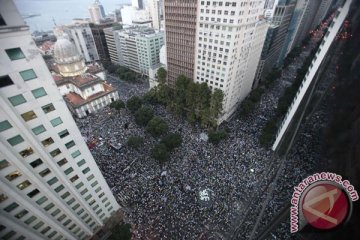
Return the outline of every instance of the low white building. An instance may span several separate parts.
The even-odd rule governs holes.
[[[64,98],[71,112],[75,115],[80,118],[84,117],[101,109],[119,98],[117,90],[110,85],[104,82],[105,76],[104,72],[98,64],[86,65],[81,55],[76,50],[75,46],[70,41],[65,38],[61,38],[55,43],[54,51],[55,65],[51,67],[54,70],[53,77],[58,88],[61,94]]]

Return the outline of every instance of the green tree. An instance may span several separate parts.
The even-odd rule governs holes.
[[[221,140],[225,139],[228,135],[228,133],[224,130],[217,131],[211,130],[208,133],[208,137],[209,137],[208,141],[213,144],[218,144]]]
[[[131,240],[132,235],[131,230],[131,225],[129,224],[120,224],[122,225],[117,225],[111,230],[112,234],[108,239],[111,240]]]
[[[159,103],[157,96],[157,88],[153,88],[149,90],[143,97],[143,101],[147,103],[155,105],[155,104]]]
[[[224,95],[223,91],[219,89],[215,89],[211,96],[210,107],[211,124],[214,128],[217,124],[217,120],[221,113],[223,109],[223,103]]]
[[[138,136],[133,136],[129,137],[127,142],[128,146],[129,146],[136,149],[142,145],[143,145],[144,141],[144,139],[142,137]]]
[[[161,140],[161,144],[162,143],[167,147],[168,151],[171,151],[176,148],[181,146],[182,142],[182,138],[180,134],[178,133],[171,133],[167,135]]]
[[[122,100],[118,100],[113,102],[109,105],[112,109],[113,108],[119,111],[120,110],[124,108],[125,108],[125,104]]]
[[[166,144],[158,144],[156,145],[155,145],[151,152],[151,155],[153,158],[161,163],[165,163],[169,158],[169,154],[165,145]]]
[[[152,118],[147,125],[146,130],[154,137],[158,137],[164,134],[168,131],[168,124],[161,118],[156,116]]]
[[[128,100],[126,104],[128,109],[133,113],[137,111],[142,105],[142,102],[140,98],[136,96],[131,97],[129,100]]]
[[[167,75],[167,71],[163,68],[162,67],[158,69],[157,73],[157,77],[159,84],[165,84]]]
[[[136,111],[135,114],[135,122],[139,125],[146,126],[151,119],[152,119],[154,114],[152,109],[148,107],[142,107]]]

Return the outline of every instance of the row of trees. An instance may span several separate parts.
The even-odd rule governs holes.
[[[282,96],[279,98],[277,106],[275,115],[270,119],[268,121],[265,126],[262,130],[260,137],[260,144],[264,147],[269,147],[274,140],[276,136],[277,128],[287,112],[289,107],[295,96],[303,80],[316,53],[317,49],[318,48],[314,48],[314,50],[310,54],[305,60],[301,68],[298,69],[296,77],[292,85],[286,88]]]
[[[143,105],[143,100],[136,96],[132,96],[126,103],[126,108],[134,114],[135,122],[140,126],[144,127],[149,134],[155,138],[162,138],[159,144],[155,145],[151,152],[152,152],[151,156],[156,160],[162,163],[166,162],[170,157],[170,153],[177,147],[181,146],[182,142],[182,138],[180,134],[176,133],[168,133],[169,127],[165,120],[160,117],[154,115],[154,111],[149,107]],[[128,146],[137,149],[141,147],[144,143],[144,138],[139,136],[130,136],[127,142]],[[118,110],[125,108],[125,103],[119,100],[113,103],[109,106]]]
[[[107,61],[102,63],[104,68],[111,74],[116,74],[119,78],[123,80],[132,82],[136,82],[140,79],[141,75],[128,68],[122,66],[116,65],[110,62],[111,61]]]
[[[213,128],[217,127],[217,121],[221,114],[223,109],[222,105],[224,96],[223,92],[219,89],[216,89],[212,92],[206,83],[195,83],[190,79],[182,75],[177,78],[174,88],[170,88],[166,83],[166,70],[160,68],[157,73],[158,82],[159,82],[158,86],[152,89],[144,96],[144,100],[152,104],[161,104],[165,105],[167,109],[173,112],[178,116],[185,116],[189,122],[194,123],[199,122],[203,128]]]
[[[261,82],[259,87],[252,91],[248,97],[242,102],[240,106],[239,117],[245,117],[252,113],[255,108],[260,100],[262,95],[265,91],[266,89],[270,88],[277,78],[278,79],[281,75],[281,70],[274,68],[267,76],[263,82]]]

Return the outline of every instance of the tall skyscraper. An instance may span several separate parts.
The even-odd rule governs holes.
[[[105,61],[109,61],[110,59],[108,48],[106,41],[104,30],[106,28],[112,27],[113,23],[104,23],[102,24],[96,24],[90,25],[90,27],[94,40],[99,57],[99,59]]]
[[[4,239],[87,239],[96,232],[119,207],[79,131],[62,97],[58,91],[53,79],[26,26],[15,6],[11,0],[1,0],[2,5],[0,9],[0,19],[5,20],[0,23],[0,139],[0,236]]]
[[[99,1],[100,0],[95,0],[95,2],[91,5],[89,6],[89,10],[91,21],[92,22],[96,24],[100,24],[100,23],[105,17],[105,12],[103,7]]]
[[[174,86],[177,77],[182,74],[189,78],[193,79],[194,71],[195,49],[197,18],[197,12],[198,0],[189,0],[185,1],[171,0],[166,0],[164,3],[165,13],[164,11],[165,19],[166,43],[167,47],[168,79],[168,83],[170,86]]]
[[[144,9],[144,7],[143,0],[132,0],[132,6],[138,9]]]
[[[261,79],[265,78],[267,74],[271,71],[273,67],[279,67],[283,61],[281,53],[287,34],[290,21],[294,11],[295,5],[294,0],[286,1],[282,1],[280,0],[275,8],[274,14],[271,19],[271,24],[268,31],[263,50],[262,49],[261,59],[258,66],[257,75],[255,83],[255,88],[260,80]]]
[[[152,19],[152,24],[153,28],[160,30],[161,26],[162,14],[163,4],[163,0],[148,0],[150,15]]]
[[[332,0],[325,0],[321,1],[319,8],[316,14],[312,24],[312,29],[316,28],[326,16],[328,13],[331,6],[334,1]]]
[[[265,1],[234,1],[230,2],[224,1],[165,1],[165,16],[168,71],[168,81],[171,86],[181,73],[199,83],[206,82],[211,89],[218,88],[224,92],[223,115],[220,121],[227,119],[236,109],[239,103],[250,93],[253,83],[268,25],[264,19],[264,7]]]

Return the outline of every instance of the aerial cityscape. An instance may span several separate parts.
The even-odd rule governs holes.
[[[360,186],[360,34],[360,1],[353,0],[63,0],[0,0],[0,238],[4,240],[42,239],[69,240],[158,240],[162,239],[181,240],[305,240],[360,239],[360,208],[358,190]]]

